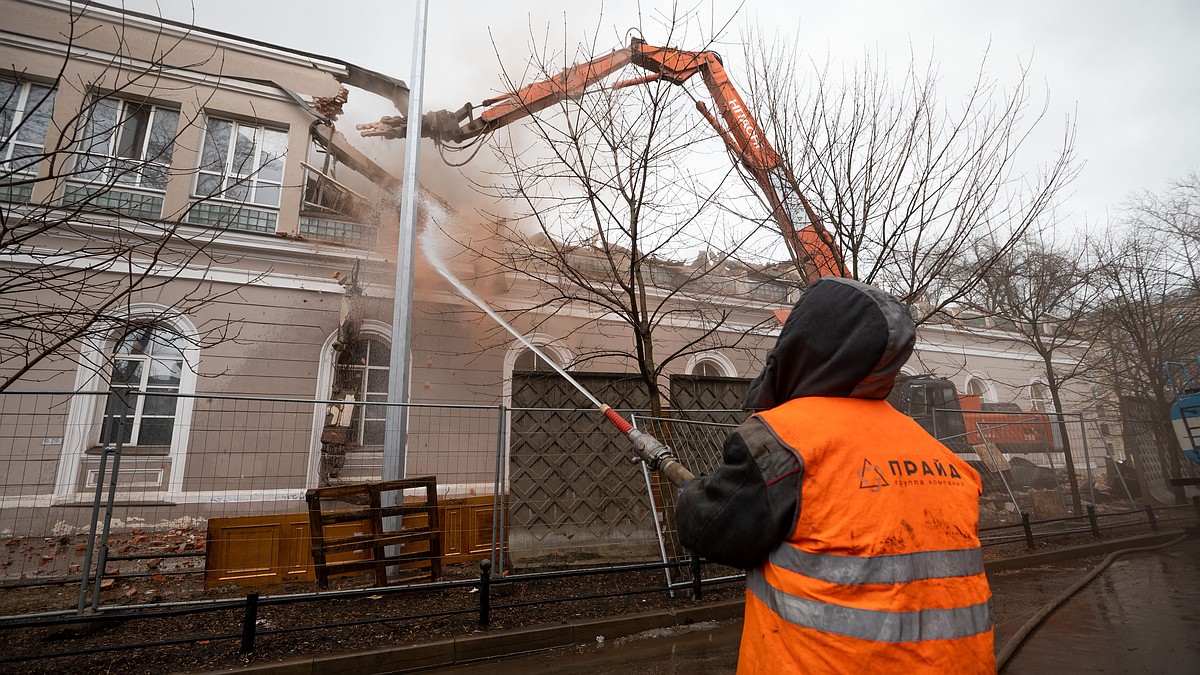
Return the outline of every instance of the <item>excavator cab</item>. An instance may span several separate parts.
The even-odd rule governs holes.
[[[956,390],[951,381],[929,375],[899,377],[887,400],[900,412],[910,417],[934,437],[940,439],[955,452],[966,452],[966,430]]]
[[[1196,357],[1196,372],[1198,376],[1194,379],[1186,364],[1175,362],[1168,362],[1164,364],[1167,380],[1171,388],[1174,401],[1171,410],[1171,420],[1183,454],[1192,462],[1200,465],[1200,357]]]

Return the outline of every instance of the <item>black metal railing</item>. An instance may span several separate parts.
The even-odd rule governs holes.
[[[0,659],[0,664],[42,661],[119,651],[238,640],[240,653],[254,652],[258,638],[298,632],[313,632],[383,623],[402,623],[474,615],[480,628],[489,626],[494,612],[507,612],[535,606],[673,592],[677,587],[662,584],[597,593],[565,595],[497,604],[493,601],[506,595],[497,589],[553,580],[630,574],[688,567],[692,573],[690,601],[702,600],[704,587],[722,585],[741,580],[742,576],[703,579],[702,570],[709,562],[694,558],[682,562],[633,564],[589,569],[573,569],[509,575],[493,578],[491,560],[481,560],[479,577],[399,586],[312,592],[267,596],[252,591],[244,597],[136,605],[136,608],[104,607],[84,615],[60,612],[32,615],[0,617],[0,636],[3,632],[70,626],[74,628],[100,628],[107,624],[137,621],[152,624],[165,618],[227,611],[229,624],[238,630],[139,642],[125,642],[22,654],[5,653]],[[260,627],[259,613],[262,608],[318,601],[341,601],[413,594],[430,594],[466,588],[475,590],[476,603],[412,614],[376,616],[342,621],[282,627]],[[1036,540],[1089,532],[1096,538],[1102,537],[1103,530],[1141,525],[1157,531],[1164,522],[1192,521],[1190,515],[1175,515],[1178,510],[1195,508],[1192,504],[1100,514],[1091,509],[1087,515],[1034,521],[1025,516],[1022,523],[980,529],[984,547],[1023,541],[1032,549]],[[1035,534],[1033,526],[1052,522],[1079,522],[1079,528]],[[1116,519],[1131,516],[1139,517],[1136,523]]]

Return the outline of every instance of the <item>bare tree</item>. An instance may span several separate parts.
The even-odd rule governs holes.
[[[700,176],[687,168],[714,138],[694,109],[691,91],[663,81],[630,88],[598,88],[536,115],[493,147],[500,166],[491,184],[480,187],[516,211],[505,214],[524,238],[502,250],[477,246],[472,254],[489,262],[493,272],[514,272],[536,280],[539,290],[534,312],[522,312],[523,321],[536,314],[544,318],[524,327],[533,330],[568,306],[589,317],[569,329],[586,345],[575,364],[603,361],[631,364],[646,387],[655,414],[662,408],[661,377],[685,358],[713,350],[754,350],[774,319],[769,309],[786,303],[798,279],[791,266],[770,265],[754,254],[754,230],[738,232],[739,216],[730,212],[722,201],[723,190],[733,183],[741,189],[732,166],[722,159],[714,175]],[[611,48],[594,45],[554,55],[539,47],[523,82],[554,79],[565,67],[595,58]],[[683,31],[688,17],[672,17],[667,21],[668,43],[687,42],[689,50],[698,48]],[[591,341],[588,336],[611,334],[613,318],[628,330],[619,340]],[[768,309],[747,326],[745,306],[749,301]],[[505,85],[514,91],[522,85],[509,77]]]
[[[987,74],[986,54],[964,99],[946,104],[938,92],[939,76],[932,59],[923,65],[914,59],[901,77],[896,77],[877,59],[869,59],[842,75],[829,64],[813,63],[796,45],[774,44],[755,34],[746,50],[751,76],[747,86],[755,109],[835,240],[853,277],[889,290],[910,303],[919,322],[964,297],[993,264],[997,263],[1034,223],[1049,218],[1060,192],[1076,177],[1073,120],[1066,120],[1061,145],[1034,174],[1018,170],[1027,139],[1045,117],[1045,109],[1031,109],[1027,69],[1022,71],[1014,88],[1004,92]],[[977,252],[986,254],[963,279],[960,262]]]
[[[1125,206],[1124,219],[1155,234],[1155,238],[1173,247],[1172,267],[1179,269],[1181,283],[1186,287],[1189,277],[1193,291],[1200,292],[1200,256],[1196,255],[1200,247],[1200,174],[1193,172],[1175,181],[1161,194],[1145,191],[1130,198]]]
[[[1003,251],[984,250],[977,253],[972,259],[991,261],[967,303],[979,314],[994,317],[1039,357],[1043,376],[1058,418],[1075,513],[1082,513],[1077,477],[1064,419],[1063,390],[1068,383],[1084,375],[1089,368],[1089,352],[1093,344],[1086,334],[1095,304],[1096,289],[1090,282],[1091,268],[1085,247],[1080,245],[1058,245],[1038,233],[1030,232]]]
[[[1111,375],[1117,395],[1148,403],[1149,420],[1126,419],[1122,422],[1147,425],[1154,434],[1162,462],[1174,479],[1181,476],[1181,457],[1170,421],[1171,386],[1164,369],[1167,362],[1190,362],[1200,351],[1200,298],[1196,270],[1200,260],[1200,243],[1188,234],[1187,221],[1178,217],[1182,213],[1197,213],[1200,195],[1173,189],[1162,196],[1144,194],[1131,200],[1104,240],[1096,243],[1097,271],[1095,277],[1100,303],[1096,318],[1109,352],[1095,363]],[[1164,227],[1171,222],[1185,227]]]
[[[169,36],[161,26],[151,43],[128,34],[124,23],[108,24],[88,18],[86,6],[71,6],[64,36],[65,54],[53,80],[31,79],[19,72],[10,79],[0,79],[0,107],[3,111],[0,180],[0,247],[6,262],[0,269],[0,392],[33,375],[41,363],[51,358],[79,359],[67,347],[87,338],[115,335],[156,322],[168,330],[167,317],[126,312],[131,304],[160,293],[168,296],[174,312],[190,314],[239,289],[237,285],[215,286],[196,273],[219,261],[209,246],[221,229],[187,226],[188,213],[207,200],[201,197],[175,213],[164,213],[161,193],[175,173],[171,156],[188,128],[203,128],[204,101],[196,88],[174,90],[168,72],[178,69],[219,69],[211,54],[199,60],[181,47],[187,37]],[[221,148],[205,148],[207,164],[193,171],[202,175],[196,189],[205,195],[246,189],[259,172],[282,160],[282,152],[265,158],[242,152],[231,168],[220,165]],[[199,336],[181,336],[206,346],[231,337],[229,321],[214,321],[199,327]],[[71,68],[82,52],[105,54],[106,61],[96,69]],[[54,103],[65,94],[82,95],[80,107],[66,112]],[[185,91],[195,100],[180,108],[157,104],[166,96],[178,101]]]

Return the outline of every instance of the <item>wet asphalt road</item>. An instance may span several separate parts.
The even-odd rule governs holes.
[[[1007,675],[1054,673],[1117,673],[1200,674],[1200,539],[1194,538],[1158,552],[1122,556],[1097,578],[1074,595],[1029,636],[1010,660],[1003,672]]]
[[[1063,604],[1030,635],[1002,671],[1005,675],[1056,673],[1137,673],[1193,675],[1200,672],[1200,539],[1194,537],[1169,549],[1120,557],[1107,570]],[[583,675],[618,673],[624,675],[713,675],[735,671],[741,622],[658,631],[639,637],[604,641],[592,645],[428,672],[480,675],[528,675],[532,673]],[[1077,581],[1103,558],[1099,557],[995,575],[991,580],[995,597],[997,646],[1003,645],[1036,610]]]

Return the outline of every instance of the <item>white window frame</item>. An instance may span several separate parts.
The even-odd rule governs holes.
[[[364,444],[365,432],[365,423],[369,420],[366,416],[371,404],[386,403],[388,390],[385,385],[382,401],[372,400],[371,396],[379,396],[380,392],[373,392],[369,390],[370,373],[382,371],[386,373],[390,371],[390,363],[381,366],[369,364],[369,355],[366,364],[350,366],[355,369],[362,371],[363,375],[361,381],[362,387],[356,394],[361,397],[356,401],[357,415],[352,418],[352,426],[357,422],[352,442],[361,448],[382,449],[384,442],[382,438],[378,444]],[[372,341],[387,348],[386,354],[390,354],[390,341],[375,333],[362,334],[361,338],[368,346]],[[368,418],[372,421],[386,421],[386,411],[384,418]],[[391,361],[389,356],[385,361]]]
[[[315,396],[319,402],[314,406],[313,425],[308,466],[306,478],[306,487],[319,487],[320,478],[319,471],[321,448],[321,437],[326,417],[326,406],[325,401],[329,401],[331,396],[336,355],[333,345],[339,338],[338,332],[334,331],[326,339],[321,349],[317,377]],[[361,338],[373,339],[391,344],[391,325],[379,321],[364,319],[360,328]],[[402,467],[402,471],[406,471],[406,467]]]
[[[77,491],[77,476],[87,451],[99,440],[111,366],[111,356],[117,342],[125,331],[116,329],[106,336],[87,338],[81,344],[75,386],[76,395],[70,401],[62,449],[62,456],[55,479],[54,497],[56,502],[69,502],[92,497]],[[166,455],[171,467],[167,490],[169,494],[182,493],[194,400],[189,396],[195,393],[199,363],[198,333],[193,323],[185,316],[165,306],[149,303],[134,303],[126,309],[125,320],[140,318],[165,325],[176,334],[189,339],[189,346],[183,351],[185,364],[181,374],[179,390],[181,396],[177,406],[170,447]]]
[[[1052,413],[1056,412],[1054,408],[1053,400],[1047,383],[1041,379],[1036,378],[1029,381],[1028,387],[1030,406],[1033,411],[1044,413]],[[1035,396],[1035,393],[1040,388],[1044,393],[1044,398]]]
[[[110,397],[120,390],[138,392],[133,409],[127,415],[125,424],[129,427],[128,440],[124,441],[127,446],[142,447],[169,447],[170,443],[159,445],[146,443],[142,435],[144,421],[156,419],[171,419],[172,435],[174,431],[174,420],[178,413],[181,397],[173,396],[174,402],[170,416],[146,411],[148,400],[158,394],[178,394],[182,383],[182,375],[188,364],[183,352],[187,348],[186,343],[177,355],[166,356],[153,353],[153,339],[148,347],[151,352],[139,354],[125,354],[113,353],[109,372],[115,375],[119,363],[138,363],[142,368],[137,382],[126,385],[113,383],[110,375],[108,387]],[[149,382],[155,365],[169,363],[178,363],[179,382],[173,386],[155,385]],[[115,442],[115,439],[105,438],[104,431],[110,423],[110,418],[106,409],[97,441],[101,444]],[[123,335],[113,341],[114,351],[131,334],[140,328],[133,327],[123,331]],[[174,336],[170,329],[160,324],[148,324],[153,332],[163,331],[168,336]],[[111,424],[117,424],[118,416],[113,415]]]
[[[703,364],[713,365],[720,373],[720,377],[738,377],[737,369],[730,359],[724,353],[714,351],[700,354],[694,354],[690,356],[685,366],[685,374],[689,375],[693,375],[698,368]]]
[[[149,103],[141,103],[120,98],[98,97],[91,102],[84,119],[80,120],[80,142],[83,146],[79,153],[75,178],[86,182],[110,184],[161,193],[166,191],[178,128],[179,110]],[[137,157],[129,157],[117,154],[124,135],[131,108],[147,111],[146,126],[137,148]],[[153,156],[148,156],[156,125],[165,119],[169,119],[169,140],[162,149],[154,151]],[[110,129],[93,129],[99,107],[116,103],[115,121]],[[153,184],[144,171],[137,167],[152,168],[161,173],[161,185]]]
[[[0,142],[5,142],[8,147],[0,146],[0,172],[14,176],[29,177],[37,174],[41,156],[45,151],[45,142],[50,126],[57,93],[56,88],[35,82],[20,82],[5,78],[0,78],[7,83],[13,85],[16,99],[15,105],[11,107],[12,117],[9,127],[0,129]],[[34,143],[27,139],[20,139],[14,132],[29,114],[28,108],[31,102],[31,88],[36,86],[47,90],[48,96],[43,105],[48,107],[46,118],[47,126],[43,129],[38,143]],[[9,168],[14,152],[18,147],[32,151],[34,156],[38,156],[39,160],[16,170]],[[7,102],[0,99],[0,106]]]
[[[992,380],[988,375],[979,371],[971,371],[965,378],[962,392],[968,395],[972,394],[972,383],[979,382],[982,390],[980,397],[981,403],[994,403],[998,401],[996,389]]]
[[[200,200],[212,200],[277,211],[280,207],[288,144],[288,133],[286,128],[273,127],[268,125],[242,122],[217,115],[210,115],[206,117],[197,170],[192,189],[193,198]],[[207,167],[205,157],[209,150],[214,122],[232,125],[223,150],[216,150],[225,154],[219,172]],[[237,139],[243,129],[252,130],[253,148],[250,167],[239,167],[235,165]],[[282,153],[263,162],[268,131],[282,140]],[[262,175],[264,166],[280,159],[278,180]],[[217,177],[218,185],[215,191],[209,192],[201,189],[201,183],[207,177]],[[258,201],[259,190],[264,188],[273,189],[275,196],[274,201]],[[240,198],[229,193],[239,189],[245,189],[244,197]],[[215,142],[210,148],[216,148]]]

